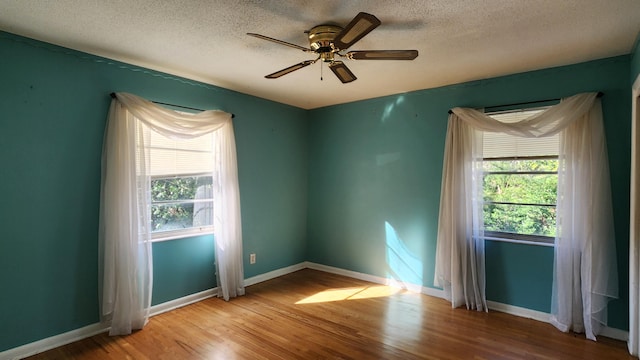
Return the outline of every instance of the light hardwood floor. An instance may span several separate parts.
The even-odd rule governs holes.
[[[112,337],[102,334],[36,355],[29,359],[599,359],[630,359],[624,342],[603,338],[596,342],[588,341],[581,335],[561,333],[548,324],[497,312],[484,313],[451,308],[449,303],[444,300],[314,270],[307,269],[248,287],[246,296],[227,302],[217,299],[208,299],[152,318],[144,330],[122,337]]]

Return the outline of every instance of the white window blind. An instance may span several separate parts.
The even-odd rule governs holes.
[[[539,138],[526,138],[514,136],[508,134],[491,132],[484,132],[483,137],[483,157],[486,159],[510,157],[520,158],[544,156],[557,156],[559,147],[559,138],[558,134],[549,137]],[[547,108],[530,109],[504,112],[489,113],[490,116],[499,121],[506,123],[514,123],[543,112]]]
[[[148,149],[150,162],[150,176],[155,177],[209,173],[213,171],[213,158],[212,154],[213,146],[213,134],[207,134],[197,138],[184,140],[185,139],[171,139],[153,131],[149,131],[150,140]]]

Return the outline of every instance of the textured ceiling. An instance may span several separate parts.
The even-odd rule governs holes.
[[[640,0],[482,0],[346,1],[206,0],[60,0],[52,1],[30,0],[0,0],[0,29],[9,32],[188,78],[307,109],[370,98],[584,61],[629,53],[640,30]],[[345,61],[359,80],[344,85],[320,62],[277,79],[265,79],[264,75],[314,57],[298,50],[248,36],[246,32],[254,32],[307,47],[305,31],[318,24],[335,23],[344,26],[361,10],[376,15],[383,24],[348,50],[417,49],[421,55],[414,61]]]

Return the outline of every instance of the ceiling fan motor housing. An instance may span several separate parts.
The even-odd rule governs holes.
[[[338,51],[333,47],[333,41],[335,38],[343,29],[342,27],[334,25],[320,25],[314,27],[308,31],[308,36],[311,49],[320,55],[323,62],[330,62],[334,61],[334,52]]]

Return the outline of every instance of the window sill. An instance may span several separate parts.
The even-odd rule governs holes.
[[[520,244],[529,245],[542,246],[549,247],[553,247],[556,245],[553,243],[549,243],[534,241],[522,240],[506,238],[492,237],[488,236],[484,236],[484,240],[487,241],[493,241],[504,242]]]
[[[210,235],[214,234],[214,229],[210,227],[205,227],[203,228],[198,228],[183,230],[168,231],[159,233],[152,233],[151,238],[152,243],[156,242],[160,242],[180,239],[194,237],[204,235]]]

